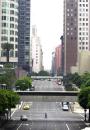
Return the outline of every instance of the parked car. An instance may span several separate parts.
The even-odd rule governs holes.
[[[66,104],[62,106],[62,110],[65,111],[69,111],[69,109],[68,104],[67,106]]]
[[[62,107],[64,105],[68,105],[69,107],[69,102],[64,101],[63,103],[62,101]]]
[[[28,119],[29,118],[25,115],[21,115],[20,118],[21,121],[27,121]]]
[[[59,80],[58,85],[61,85],[61,81],[60,82]]]
[[[35,91],[35,86],[32,86],[30,89],[30,91]]]

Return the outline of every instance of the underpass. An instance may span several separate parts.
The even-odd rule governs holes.
[[[20,100],[24,102],[31,102],[29,101],[36,102],[60,102],[64,101],[71,102],[77,102],[78,97],[78,93],[80,92],[77,91],[16,91],[20,96]]]

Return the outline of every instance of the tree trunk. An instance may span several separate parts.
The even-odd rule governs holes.
[[[7,63],[9,63],[9,50],[7,49],[6,55],[7,59]]]
[[[90,123],[90,107],[89,110],[89,116],[88,120]]]

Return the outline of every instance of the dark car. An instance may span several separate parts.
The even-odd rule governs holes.
[[[35,86],[31,86],[30,91],[35,91]]]
[[[25,115],[21,115],[20,118],[21,121],[27,121],[28,119],[29,118]]]

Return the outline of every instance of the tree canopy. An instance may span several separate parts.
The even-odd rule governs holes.
[[[17,91],[18,89],[21,90],[25,90],[31,88],[32,82],[31,78],[29,77],[24,77],[24,78],[17,80],[15,84]]]
[[[50,76],[49,72],[45,71],[40,71],[38,74],[38,76]]]
[[[9,63],[9,51],[14,48],[13,44],[11,44],[7,42],[8,43],[5,43],[1,45],[2,49],[6,51],[6,53],[7,63]]]
[[[83,87],[85,88],[81,89],[79,94],[78,97],[79,104],[85,109],[89,109],[89,122],[90,120],[90,86],[86,87]]]
[[[2,90],[1,88],[0,93],[0,112],[5,112],[6,109],[9,109],[14,108],[19,101],[20,98],[19,97],[17,94],[17,93],[14,92],[9,90]]]

